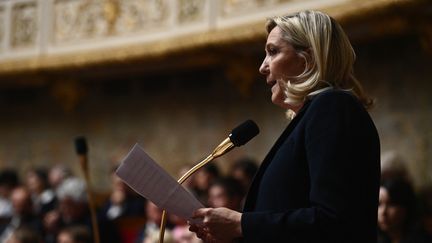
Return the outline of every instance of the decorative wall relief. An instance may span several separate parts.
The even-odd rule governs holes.
[[[4,26],[6,22],[5,15],[5,11],[3,7],[0,7],[0,53],[4,52],[3,51],[3,46],[5,34],[5,26]]]
[[[69,42],[79,40],[91,39],[113,35],[118,35],[136,32],[147,29],[166,25],[168,23],[169,9],[169,0],[102,0],[97,1],[93,0],[57,0],[54,4],[54,43]]]
[[[154,29],[160,27],[166,27],[169,23],[169,17],[172,13],[170,10],[170,4],[168,0],[124,0],[119,2],[119,17],[116,23],[116,31],[118,34],[122,34],[142,31],[143,30]]]
[[[35,45],[37,36],[37,16],[37,6],[36,2],[26,2],[14,4],[12,8],[11,35],[11,46],[14,48],[18,48],[27,47]]]
[[[240,12],[242,14],[246,12],[253,11],[257,11],[263,8],[264,7],[270,6],[277,5],[284,2],[288,2],[299,1],[297,0],[220,0],[221,6],[220,11],[221,9],[220,15],[224,16],[233,15]]]
[[[198,0],[178,0],[178,21],[181,23],[187,23],[199,21],[203,20],[204,16],[205,8],[207,2],[208,4],[208,1]]]
[[[54,4],[54,34],[53,38],[55,43],[62,42],[68,42],[85,39],[89,39],[102,36],[107,33],[108,25],[103,16],[103,1],[81,0],[57,0]]]

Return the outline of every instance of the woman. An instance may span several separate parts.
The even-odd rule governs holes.
[[[273,103],[287,110],[293,119],[267,155],[255,177],[247,196],[243,213],[223,208],[204,208],[196,211],[193,217],[204,220],[202,225],[191,225],[190,230],[196,232],[199,237],[206,241],[215,242],[229,242],[235,239],[240,239],[244,242],[302,242],[361,243],[376,242],[377,212],[380,167],[379,162],[380,153],[378,133],[366,109],[373,103],[365,95],[360,84],[353,75],[353,66],[355,55],[348,39],[339,25],[327,15],[316,11],[305,11],[288,16],[271,18],[267,24],[268,39],[265,47],[266,55],[259,71],[266,76],[266,81],[271,87]]]
[[[244,197],[244,191],[241,182],[234,178],[230,177],[223,177],[213,182],[209,189],[208,198],[208,205],[211,207],[225,207],[230,209],[237,210],[241,209],[242,198]]]
[[[72,226],[66,227],[60,230],[59,234],[57,236],[57,243],[91,243],[93,239],[90,231],[87,227],[78,225],[76,226]]]
[[[405,180],[401,178],[391,178],[382,181],[379,193],[378,222],[379,232],[379,243],[398,243],[421,242],[427,242],[416,238],[413,231],[415,224],[415,208],[416,202],[415,194],[410,184]]]
[[[57,201],[54,191],[50,187],[47,173],[46,169],[42,168],[33,168],[28,171],[26,175],[26,186],[30,191],[32,195],[32,199],[34,203],[35,211],[38,215],[43,216],[47,213],[55,208]]]

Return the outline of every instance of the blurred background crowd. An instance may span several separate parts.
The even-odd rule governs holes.
[[[69,169],[61,165],[50,168],[36,168],[28,170],[21,178],[15,169],[1,169],[0,174],[0,242],[17,243],[38,242],[57,243],[86,243],[93,242],[93,234],[98,233],[92,228],[86,184],[84,180],[78,175],[73,175]],[[111,182],[111,191],[105,195],[99,194],[96,201],[97,217],[100,238],[101,242],[148,243],[159,241],[159,229],[162,213],[156,205],[137,194],[125,184],[115,173],[115,166],[108,176]],[[215,163],[208,164],[182,184],[205,205],[209,207],[225,207],[236,210],[241,210],[245,194],[258,167],[255,161],[249,158],[245,158],[234,162],[228,173],[222,173]],[[174,215],[168,215],[168,219],[165,242],[200,242],[193,233],[189,231],[187,221]],[[179,171],[180,175],[191,167],[185,166]]]
[[[0,174],[0,242],[13,243],[45,242],[50,243],[87,243],[94,242],[94,236],[97,232],[92,228],[86,184],[80,175],[75,175],[65,166],[59,165],[51,168],[30,168],[21,178],[15,169],[1,169]],[[415,191],[412,180],[402,160],[393,152],[382,157],[382,174],[377,218],[378,222],[378,243],[425,243],[432,242],[432,187],[427,186]],[[110,177],[110,192],[103,194],[96,194],[96,206],[99,235],[101,242],[132,243],[148,243],[159,242],[159,227],[161,222],[162,212],[156,205],[139,195],[126,185],[115,173],[117,167],[113,167],[110,174],[105,176]],[[217,161],[208,164],[184,182],[183,186],[207,207],[225,207],[241,211],[247,190],[258,168],[258,163],[249,157],[233,161],[231,168],[224,173],[218,166]],[[202,242],[190,231],[187,221],[174,215],[168,214],[165,242],[186,243]],[[192,167],[185,165],[178,171],[179,177]]]

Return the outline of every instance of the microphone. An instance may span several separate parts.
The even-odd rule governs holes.
[[[79,158],[80,165],[84,173],[85,177],[88,177],[88,160],[87,158],[88,148],[87,144],[86,139],[84,136],[80,136],[75,138],[75,149],[77,154]]]
[[[75,138],[75,145],[76,153],[79,155],[86,155],[88,151],[87,143],[86,142],[86,138],[84,136],[80,136]]]
[[[251,120],[247,120],[232,130],[228,137],[214,149],[214,151],[206,158],[197,164],[184,174],[178,181],[179,184],[181,184],[199,169],[214,159],[221,156],[226,153],[233,149],[234,147],[238,147],[244,145],[259,133],[259,129],[255,122]],[[160,226],[159,239],[159,243],[164,243],[164,236],[166,221],[166,211],[163,209],[161,222]]]
[[[247,120],[232,130],[228,137],[220,144],[219,144],[211,154],[213,158],[219,157],[228,152],[235,147],[238,147],[244,145],[259,133],[259,129],[257,125],[253,120]]]

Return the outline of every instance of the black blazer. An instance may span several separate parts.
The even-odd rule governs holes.
[[[365,243],[376,242],[378,197],[380,172],[380,146],[377,131],[368,113],[354,96],[348,92],[335,90],[327,90],[308,100],[277,141],[264,160],[252,184],[247,196],[241,221],[243,234],[243,242],[284,242],[295,243],[302,242],[313,243],[317,242],[340,243]]]

